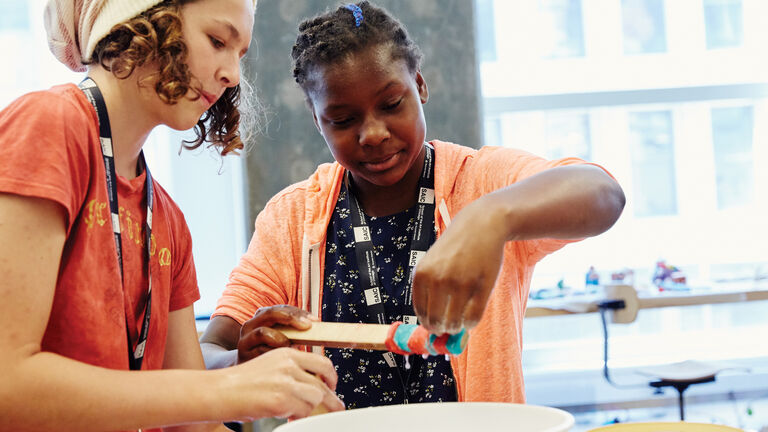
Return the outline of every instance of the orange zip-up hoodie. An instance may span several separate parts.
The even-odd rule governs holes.
[[[228,283],[213,315],[229,316],[243,325],[261,307],[284,304],[300,307],[321,318],[326,231],[335,207],[345,170],[336,162],[320,165],[310,178],[286,188],[271,199],[256,219],[254,233],[247,251],[231,274]],[[502,268],[481,321],[470,333],[469,341],[463,353],[451,359],[459,401],[486,401],[523,403],[525,399],[521,360],[522,342],[522,327],[531,278],[535,263],[548,254],[562,247],[569,240],[540,239],[510,242],[505,247]],[[572,158],[549,161],[520,150],[496,147],[484,147],[479,150],[436,140],[429,143],[435,147],[435,222],[439,236],[450,223],[450,217],[479,197],[553,167],[586,163],[580,159]]]

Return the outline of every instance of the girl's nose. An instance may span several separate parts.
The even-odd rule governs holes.
[[[233,59],[229,59],[217,70],[217,78],[224,87],[234,87],[238,85],[240,81],[240,59],[235,55]]]
[[[373,145],[371,146],[379,145],[390,137],[390,134],[386,122],[374,116],[368,116],[361,126],[359,137],[359,143],[362,145]]]

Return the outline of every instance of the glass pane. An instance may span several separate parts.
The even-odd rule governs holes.
[[[3,0],[0,4],[0,30],[29,30],[29,7],[26,0]]]
[[[706,32],[706,43],[708,49],[731,47],[740,46],[743,41],[743,25],[742,0],[704,0],[704,12]]]
[[[634,204],[635,215],[639,217],[676,215],[677,211],[675,168],[673,133],[671,111],[657,111],[655,112],[634,112],[628,114],[629,140],[632,166],[633,194],[631,199]]]
[[[753,117],[753,111],[751,106],[742,107],[712,108],[712,135],[716,168],[717,196],[718,208],[723,209],[747,204],[752,202],[754,179],[752,143]]]
[[[550,159],[557,159],[565,157],[577,157],[587,160],[591,160],[591,150],[589,120],[589,115],[585,113],[560,113],[560,114],[548,113],[546,119],[546,157]]]
[[[484,124],[484,141],[483,145],[496,146],[503,146],[502,136],[501,119],[497,117],[491,117],[485,119]]]
[[[540,0],[539,5],[542,22],[541,28],[542,56],[552,58],[579,57],[584,56],[584,47],[583,26],[581,6],[581,0]]]
[[[622,0],[623,36],[625,54],[657,53],[666,51],[666,37],[664,11],[664,0]]]
[[[477,48],[481,62],[491,62],[496,61],[497,57],[496,48],[496,37],[495,32],[493,0],[475,0],[477,19]]]

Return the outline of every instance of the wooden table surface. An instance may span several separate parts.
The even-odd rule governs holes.
[[[658,292],[654,291],[649,292],[643,291],[638,291],[638,309],[684,306],[768,300],[768,281],[763,281],[746,283],[716,284],[709,288],[692,288],[688,290],[678,290]],[[576,294],[557,298],[542,300],[529,299],[525,318],[535,317],[598,312],[597,302],[607,299],[601,294],[588,294],[580,295]]]

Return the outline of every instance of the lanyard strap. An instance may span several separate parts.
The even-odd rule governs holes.
[[[124,280],[121,234],[117,187],[117,178],[114,160],[110,124],[106,107],[103,97],[95,82],[90,78],[86,78],[78,85],[93,106],[97,114],[99,122],[99,133],[106,176],[106,183],[108,194],[112,225],[123,290],[125,291]],[[139,337],[134,348],[130,338],[128,310],[126,308],[126,331],[128,336],[129,362],[131,370],[140,370],[143,361],[145,348],[148,335],[151,312],[151,297],[152,289],[151,266],[151,241],[153,202],[153,181],[142,150],[139,156],[139,164],[144,167],[146,174],[145,184],[147,209],[145,242],[148,279],[147,299]]]
[[[367,307],[369,321],[375,323],[386,324],[386,320],[381,291],[381,285],[375,258],[375,253],[370,230],[365,221],[365,215],[362,208],[349,187],[349,172],[345,179],[349,198],[348,202],[354,236],[355,251],[358,269]],[[404,305],[409,308],[412,304],[412,286],[413,272],[416,265],[430,247],[434,228],[435,195],[434,190],[434,149],[428,143],[425,147],[425,158],[421,176],[419,180],[418,203],[416,211],[415,225],[410,245],[408,281],[405,294]],[[407,309],[403,315],[410,313]]]

